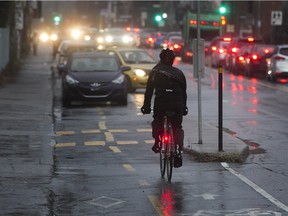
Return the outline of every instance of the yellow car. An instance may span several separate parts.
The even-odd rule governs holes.
[[[107,53],[110,55],[114,55],[118,58],[121,65],[123,66],[127,66],[131,67],[131,70],[125,71],[126,77],[128,81],[128,92],[132,93],[136,91],[136,89],[142,89],[146,88],[148,77],[152,69],[157,63],[157,61],[145,50],[140,49],[136,48],[110,48],[112,49],[107,49]]]

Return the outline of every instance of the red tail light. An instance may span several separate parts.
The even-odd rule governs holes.
[[[217,47],[215,46],[213,46],[211,47],[212,51],[216,51],[217,49]]]
[[[253,60],[258,60],[260,58],[255,54],[253,54],[252,57]]]
[[[274,59],[278,61],[282,61],[286,59],[285,58],[280,56],[275,56]]]
[[[219,54],[224,53],[224,49],[219,49],[218,52],[221,53]]]
[[[193,53],[191,52],[186,52],[186,56],[188,57],[192,57],[193,55]]]
[[[232,53],[236,53],[239,49],[240,48],[234,47],[231,49]]]
[[[180,49],[181,47],[182,46],[178,44],[174,44],[173,48],[176,49]]]
[[[242,56],[239,56],[238,59],[238,61],[242,62],[243,61],[246,59]]]

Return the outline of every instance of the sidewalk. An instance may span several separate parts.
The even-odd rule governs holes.
[[[1,191],[0,204],[0,215],[49,215],[51,205],[48,195],[52,193],[49,188],[53,174],[53,118],[52,114],[53,96],[53,91],[51,82],[50,57],[47,51],[40,48],[37,56],[29,56],[23,60],[20,69],[14,77],[5,79],[5,83],[0,85],[0,117],[1,121],[0,128],[0,170],[1,174],[0,179]]]

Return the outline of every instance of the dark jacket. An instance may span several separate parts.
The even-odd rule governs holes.
[[[158,63],[152,70],[149,76],[146,89],[144,101],[144,107],[151,107],[151,99],[153,95],[155,89],[155,94],[154,109],[160,106],[167,106],[168,109],[173,107],[178,108],[186,108],[187,95],[186,91],[187,87],[186,83],[186,79],[182,71],[172,66],[168,66],[161,63]]]

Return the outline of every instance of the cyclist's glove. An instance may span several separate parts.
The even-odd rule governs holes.
[[[150,114],[151,112],[151,108],[149,107],[144,106],[141,108],[141,112],[144,114]]]
[[[182,115],[185,116],[188,114],[188,109],[186,105],[185,108],[183,110]]]

